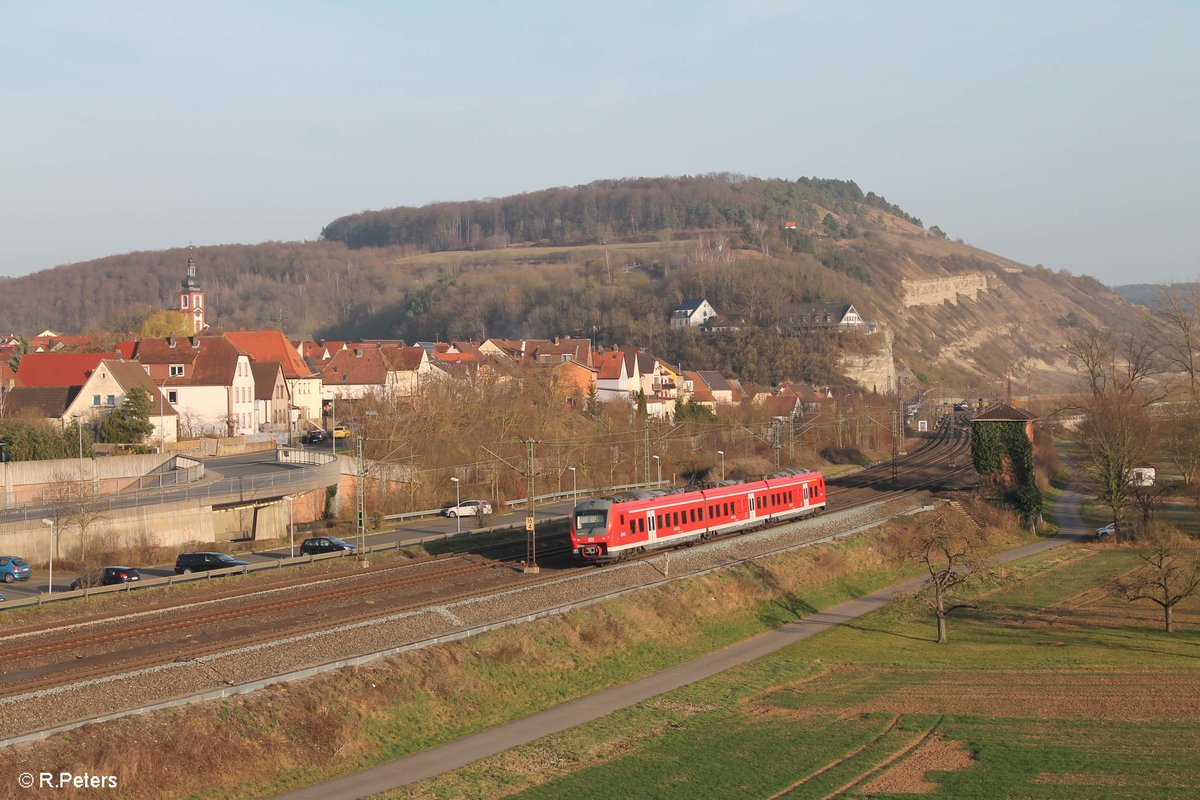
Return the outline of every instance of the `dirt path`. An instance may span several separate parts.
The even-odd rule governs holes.
[[[281,795],[282,800],[339,800],[376,794],[458,769],[484,758],[603,717],[619,710],[770,654],[778,650],[883,607],[893,595],[916,586],[920,579],[913,579],[846,602],[665,671],[431,749],[352,774]],[[1081,499],[1075,492],[1066,492],[1054,503],[1053,516],[1060,529],[1057,535],[999,554],[997,561],[1009,562],[1087,537],[1080,511]]]

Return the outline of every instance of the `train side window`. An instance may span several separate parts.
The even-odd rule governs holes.
[[[679,512],[673,512],[672,516],[673,518],[673,525],[679,526],[680,522],[679,516],[680,516]]]

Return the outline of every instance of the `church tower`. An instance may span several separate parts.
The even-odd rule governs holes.
[[[186,276],[182,282],[179,297],[179,310],[192,318],[193,334],[200,334],[206,326],[205,319],[204,294],[201,283],[196,274],[196,268],[194,256],[194,248],[189,248],[189,255]]]

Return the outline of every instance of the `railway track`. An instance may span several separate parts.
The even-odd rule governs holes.
[[[236,648],[278,640],[292,634],[324,631],[359,622],[485,595],[516,585],[530,585],[580,571],[604,568],[593,564],[565,566],[536,575],[518,577],[513,562],[523,554],[523,538],[474,548],[474,554],[451,554],[356,574],[321,578],[324,588],[308,592],[303,581],[259,593],[295,592],[287,596],[231,595],[218,601],[224,607],[186,613],[161,609],[150,612],[166,618],[150,621],[141,614],[128,615],[114,626],[63,637],[64,630],[108,624],[98,619],[37,632],[54,639],[6,647],[4,643],[35,636],[31,630],[0,636],[0,698],[24,695],[44,689],[138,670],[174,661],[188,661]],[[905,456],[893,487],[890,462],[829,482],[830,504],[840,509],[878,502],[947,479],[946,465],[962,460],[969,444],[945,428]],[[567,543],[548,543],[540,549],[544,564],[570,555]],[[461,582],[490,574],[505,577],[466,589]],[[337,616],[315,615],[310,609],[336,607]],[[272,624],[270,620],[282,614],[290,621],[285,625]],[[948,471],[950,477],[971,472],[968,467]],[[493,559],[479,560],[483,551],[495,554]],[[634,559],[639,560],[657,555],[651,551]],[[361,601],[353,609],[346,605],[353,600]]]

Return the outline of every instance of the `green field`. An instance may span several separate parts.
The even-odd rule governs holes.
[[[1069,545],[1018,564],[1025,581],[990,597],[986,608],[951,620],[949,645],[935,645],[931,620],[891,608],[756,662],[565,733],[387,796],[569,798],[828,797],[1063,798],[1196,797],[1200,791],[1200,657],[1199,602],[1187,600],[1175,634],[1159,632],[1157,607],[1114,600],[1096,587],[1135,564],[1130,550]]]

